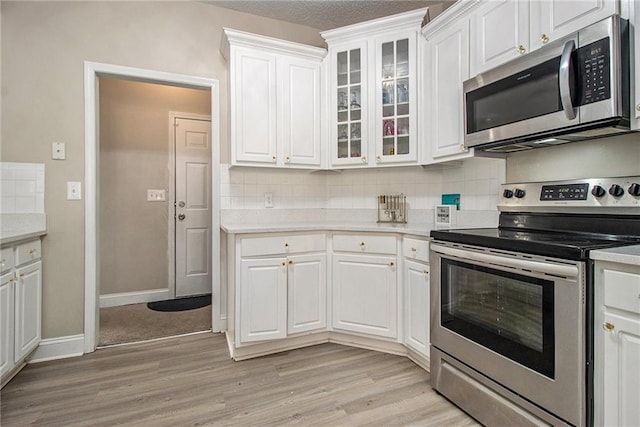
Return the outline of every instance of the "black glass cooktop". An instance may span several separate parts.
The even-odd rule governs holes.
[[[563,217],[555,220],[550,216],[543,217],[518,214],[509,214],[501,213],[499,228],[458,229],[446,230],[432,230],[431,235],[432,239],[471,245],[572,260],[583,260],[589,258],[589,251],[634,244],[640,244],[640,216],[610,217],[578,217],[574,215],[569,218]]]

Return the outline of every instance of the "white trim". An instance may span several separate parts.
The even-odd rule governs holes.
[[[103,349],[115,347],[131,346],[132,345],[149,343],[168,340],[177,338],[208,333],[212,333],[212,330],[205,330],[201,331],[193,332],[181,334],[155,338],[145,340],[113,344],[100,346],[96,347],[99,349]]]
[[[170,289],[155,289],[153,290],[140,291],[99,295],[100,308],[106,308],[134,304],[145,303],[170,299]]]
[[[327,54],[327,49],[279,39],[224,27],[221,42],[220,50],[224,58],[229,62],[231,45],[240,46],[256,49],[274,51],[276,54],[281,53],[289,54],[294,53],[301,56],[309,57],[312,59],[323,59]]]
[[[381,32],[396,31],[402,31],[417,25],[419,30],[422,22],[429,8],[426,7],[371,20],[321,32],[320,35],[324,38],[327,43],[332,44],[338,42],[343,42],[353,37],[366,38],[379,35]]]
[[[36,363],[72,357],[82,356],[84,347],[84,334],[80,334],[76,335],[45,339],[41,340],[40,344],[28,360],[28,364]]]
[[[95,350],[98,340],[98,303],[99,287],[98,262],[98,241],[97,218],[99,210],[97,204],[98,148],[98,92],[97,88],[98,76],[108,76],[130,80],[173,85],[182,87],[206,89],[211,91],[212,157],[211,165],[212,171],[212,201],[219,201],[219,157],[220,137],[219,84],[218,80],[207,78],[85,61],[84,66],[85,136],[85,275],[84,350],[87,354]],[[220,276],[215,274],[212,277],[212,331],[220,331],[223,323],[220,317]],[[212,233],[212,265],[217,266],[220,261],[220,242],[219,233]],[[212,206],[212,231],[220,228],[220,211],[219,206]]]
[[[175,275],[175,220],[171,220],[175,217],[175,206],[176,202],[175,195],[175,120],[179,118],[207,121],[211,123],[211,116],[192,113],[186,113],[169,111],[169,162],[167,166],[169,173],[169,186],[167,193],[167,218],[169,219],[167,223],[168,231],[168,282],[169,294],[168,299],[174,299],[177,293]],[[210,209],[212,210],[217,207],[217,203],[212,199]],[[212,275],[216,265],[212,264]],[[213,167],[210,167],[212,176],[214,173]],[[212,133],[214,128],[211,128]]]

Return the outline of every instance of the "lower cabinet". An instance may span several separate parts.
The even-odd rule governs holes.
[[[309,255],[290,256],[287,261],[287,294],[288,298],[287,311],[288,316],[287,333],[292,334],[327,328],[326,316],[327,312],[326,301],[326,290],[327,286],[326,273],[327,269],[326,260],[326,254],[313,254]]]
[[[41,245],[39,238],[2,249],[2,274],[0,282],[0,373],[3,386],[24,362],[26,358],[39,344],[41,339],[42,277]]]
[[[621,265],[603,262],[596,262],[596,298],[595,309],[596,313],[595,330],[595,390],[594,394],[595,408],[595,425],[618,426],[627,426],[638,425],[640,418],[640,406],[637,401],[640,394],[640,266]]]
[[[430,283],[429,266],[425,263],[404,259],[403,282],[404,304],[404,343],[415,351],[425,356],[429,355],[429,287]]]
[[[396,256],[387,256],[334,253],[332,262],[333,324],[333,329],[362,333],[382,337],[397,338],[397,279]]]

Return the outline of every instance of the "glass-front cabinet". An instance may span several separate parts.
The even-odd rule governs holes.
[[[417,101],[416,83],[417,73],[417,38],[426,9],[417,10],[359,24],[327,31],[322,33],[329,47],[329,117],[336,118],[330,121],[329,142],[331,146],[330,168],[373,166],[388,164],[418,164],[416,127]]]
[[[362,163],[367,161],[366,152],[366,136],[363,132],[363,124],[366,125],[365,110],[365,97],[363,91],[363,67],[365,47],[344,48],[336,53],[336,63],[335,78],[337,83],[335,92],[336,118],[335,149],[334,158],[337,163]]]

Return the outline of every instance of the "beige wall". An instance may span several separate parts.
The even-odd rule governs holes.
[[[100,201],[100,233],[100,295],[168,288],[168,227],[169,215],[167,202],[147,202],[146,197],[147,189],[169,189],[172,185],[169,174],[169,111],[210,115],[211,95],[209,91],[181,88],[106,78],[99,78],[100,118],[100,163],[99,167]]]
[[[84,100],[83,65],[85,60],[219,79],[221,92],[221,146],[227,146],[227,65],[219,52],[221,33],[224,26],[323,47],[323,41],[316,30],[219,8],[200,2],[13,2],[0,1],[1,31],[2,119],[1,123],[2,161],[45,163],[46,171],[45,208],[48,215],[48,233],[43,242],[44,265],[43,308],[43,338],[49,338],[83,333],[84,311],[84,201],[66,201],[66,181],[82,181],[84,190]],[[67,160],[54,162],[51,158],[51,141],[66,142]]]

